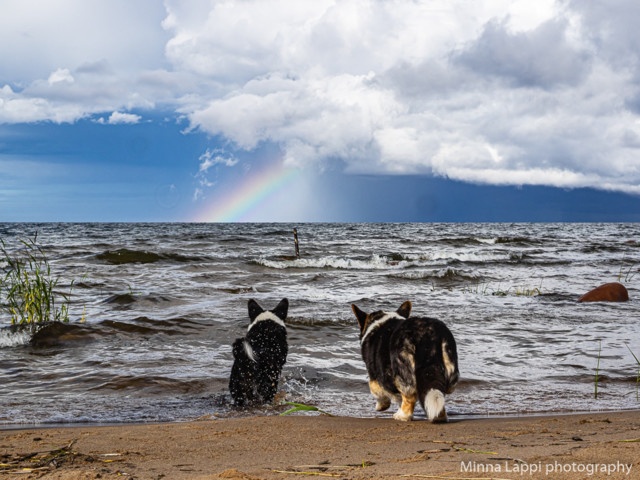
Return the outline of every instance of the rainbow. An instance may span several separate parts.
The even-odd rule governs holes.
[[[245,220],[247,215],[264,201],[291,183],[301,174],[301,170],[283,168],[279,165],[266,170],[261,170],[232,190],[229,195],[224,195],[197,215],[194,221],[199,222],[240,222]]]

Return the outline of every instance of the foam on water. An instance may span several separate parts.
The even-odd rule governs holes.
[[[29,344],[31,337],[31,332],[26,329],[20,329],[0,328],[0,348],[6,348],[10,347],[23,346]]]

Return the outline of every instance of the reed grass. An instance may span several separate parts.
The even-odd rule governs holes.
[[[474,287],[463,287],[462,291],[465,293],[470,293],[485,296],[526,296],[530,297],[540,295],[542,294],[542,280],[539,287],[530,287],[523,285],[522,286],[510,287],[503,289],[499,283],[497,288],[493,288],[487,283],[476,283]]]
[[[22,247],[17,253],[10,252],[1,238],[0,241],[0,260],[5,261],[4,274],[0,279],[0,307],[8,313],[12,324],[38,324],[48,322],[69,322],[69,313],[70,297],[73,286],[72,280],[68,293],[63,293],[55,290],[59,282],[59,277],[52,274],[51,266],[43,248],[37,242],[37,232],[33,238],[19,240]],[[84,321],[84,314],[81,321]]]
[[[636,397],[637,401],[640,401],[640,361],[638,358],[626,343],[625,345],[630,352],[631,354],[634,358],[638,366],[636,382]]]
[[[601,355],[601,340],[599,340],[599,347],[597,361],[595,376],[595,385],[594,398],[597,399],[598,395],[598,389],[599,371],[599,367]]]
[[[618,273],[617,279],[618,283],[629,283],[637,275],[639,271],[638,270],[634,271],[633,271],[636,266],[637,265],[633,265],[629,267],[627,271],[624,271],[622,265],[620,268],[619,275]]]

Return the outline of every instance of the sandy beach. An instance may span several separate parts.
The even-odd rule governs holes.
[[[377,478],[470,478],[516,479],[520,478],[615,479],[640,478],[640,411],[625,412],[508,418],[462,419],[435,425],[423,420],[404,423],[384,418],[354,418],[302,415],[199,420],[185,423],[96,427],[90,426],[38,429],[5,430],[0,433],[0,460],[2,476],[6,478],[98,479],[125,478],[148,479],[262,479],[337,478],[354,479]]]

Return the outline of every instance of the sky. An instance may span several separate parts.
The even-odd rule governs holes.
[[[285,222],[330,221],[402,222],[407,221],[640,221],[640,22],[640,4],[631,0],[374,0],[221,1],[206,0],[3,0],[0,4],[0,221],[174,221],[197,222],[271,221]]]

